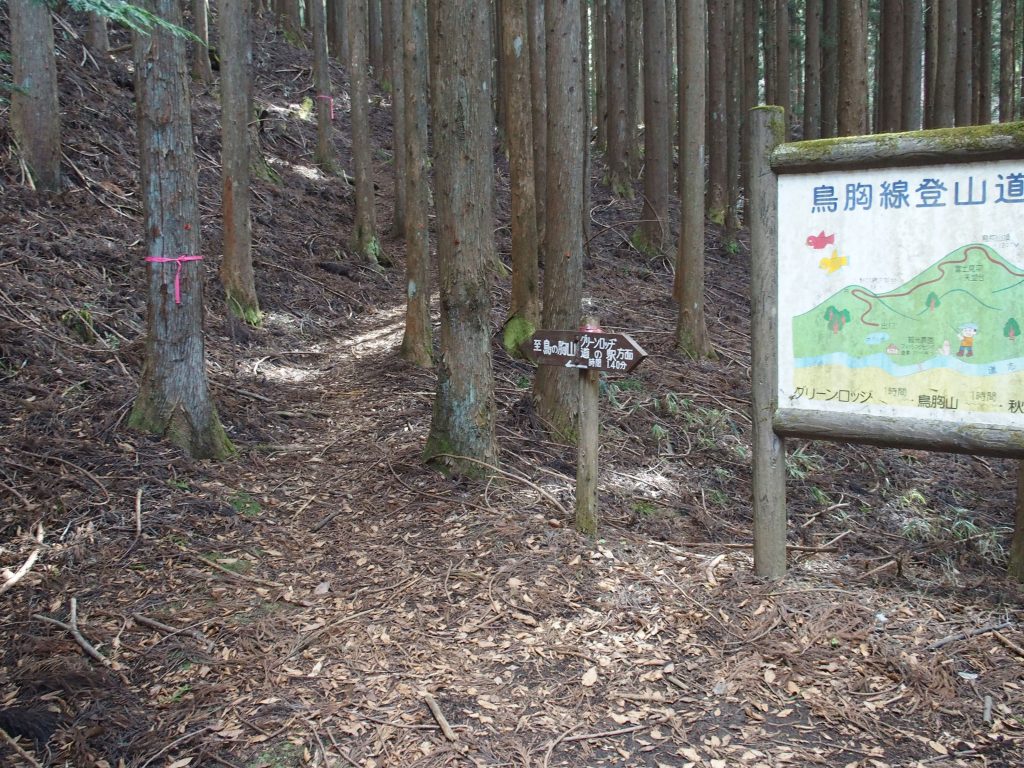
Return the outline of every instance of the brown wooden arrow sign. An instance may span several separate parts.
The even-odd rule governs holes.
[[[634,370],[648,355],[639,344],[627,334],[583,331],[563,331],[539,330],[521,348],[526,355],[537,364],[579,369],[625,373]]]

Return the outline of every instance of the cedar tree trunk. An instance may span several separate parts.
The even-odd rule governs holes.
[[[140,160],[140,192],[143,203],[143,229],[147,260],[148,301],[146,346],[139,391],[128,423],[133,427],[165,437],[194,458],[220,458],[234,451],[221,425],[207,384],[203,332],[202,261],[173,261],[200,255],[200,222],[198,206],[197,171],[194,153],[184,39],[156,28],[147,35],[134,35],[135,89]],[[148,0],[141,5],[174,24],[181,25],[181,5],[175,0]],[[150,262],[155,258],[173,260],[165,263]]]
[[[680,190],[681,222],[677,256],[677,289],[675,294],[679,302],[679,312],[676,330],[676,343],[682,353],[694,358],[709,356],[713,351],[707,331],[704,310],[704,168],[706,61],[703,44],[707,29],[706,0],[685,0],[680,7],[679,24],[683,35],[680,41],[680,102],[679,106],[681,186]]]
[[[543,328],[563,330],[575,329],[580,321],[582,294],[582,227],[583,93],[582,72],[578,58],[581,49],[579,0],[547,0],[545,17],[547,38],[547,196],[547,234],[544,279]],[[539,415],[557,435],[574,442],[576,438],[579,384],[577,371],[542,365],[535,374],[534,397]]]
[[[505,346],[511,354],[517,354],[518,345],[533,334],[539,319],[538,245],[530,82],[530,49],[528,43],[527,0],[502,0],[500,25],[501,33],[500,55],[504,86],[510,175],[512,264],[510,318],[506,328]]]
[[[351,0],[348,4],[348,19],[349,45],[351,58],[349,63],[352,147],[354,174],[356,211],[350,243],[351,248],[362,258],[372,264],[378,263],[380,248],[376,226],[375,202],[368,113],[368,93],[366,43],[367,37],[367,0]]]
[[[497,461],[490,321],[490,269],[496,257],[493,236],[493,115],[491,99],[491,31],[489,5],[475,0],[429,0],[430,78],[436,193],[437,243],[441,312],[440,354],[432,422],[424,455],[468,474],[487,474],[480,465],[453,457],[461,456],[492,464]]]
[[[672,163],[670,130],[671,120],[668,98],[668,62],[665,0],[644,0],[644,115],[645,119],[644,140],[645,159],[643,180],[644,198],[640,224],[633,241],[643,252],[660,253],[667,247],[669,234],[668,207]]]
[[[10,37],[14,88],[11,93],[11,126],[21,154],[29,170],[33,184],[38,191],[59,192],[61,179],[60,170],[61,155],[59,106],[53,32],[49,6],[37,0],[9,0]]]
[[[401,357],[416,365],[429,368],[433,360],[430,315],[430,268],[427,170],[428,102],[427,67],[426,0],[401,0],[403,8],[402,20],[404,58],[403,62],[405,143],[405,165],[406,209],[405,224],[407,295],[406,321],[401,349]]]
[[[250,209],[250,172],[254,148],[249,139],[248,123],[252,114],[252,61],[251,6],[248,0],[221,0],[220,18],[222,137],[222,197],[224,241],[220,278],[224,287],[229,311],[252,325],[260,324],[260,312],[254,279]]]

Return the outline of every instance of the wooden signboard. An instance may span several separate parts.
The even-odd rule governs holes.
[[[767,107],[752,111],[752,356],[754,428],[754,563],[759,574],[777,578],[785,571],[785,437],[800,437],[1012,457],[1024,457],[1024,348],[1019,338],[1024,318],[1024,148],[1019,125],[932,131],[777,145],[784,120],[780,109]],[[1024,559],[1024,531],[1017,533]]]
[[[627,334],[585,330],[577,331],[561,331],[539,330],[523,346],[524,353],[537,364],[600,371],[625,373],[633,371],[648,355],[639,344]]]

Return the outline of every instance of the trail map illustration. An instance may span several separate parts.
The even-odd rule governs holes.
[[[1014,425],[1024,424],[1024,261],[1024,163],[1004,162],[800,175],[780,178],[779,251],[779,406]]]

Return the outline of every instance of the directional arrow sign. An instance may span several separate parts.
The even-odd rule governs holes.
[[[536,364],[573,368],[625,373],[633,370],[647,355],[643,348],[627,334],[583,331],[561,331],[539,330],[521,348]]]

